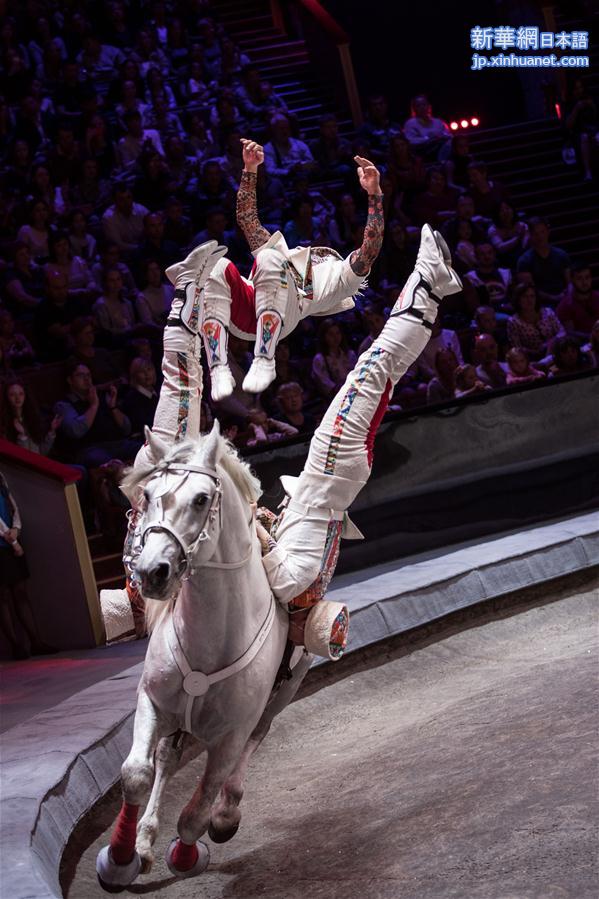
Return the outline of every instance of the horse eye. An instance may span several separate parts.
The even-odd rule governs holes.
[[[202,507],[206,502],[208,497],[204,494],[198,494],[194,499],[193,504],[198,507]]]
[[[150,494],[149,490],[145,489],[143,492],[144,497],[147,503],[148,502],[149,504],[150,500]]]

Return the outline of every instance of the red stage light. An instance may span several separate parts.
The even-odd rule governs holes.
[[[456,121],[452,121],[450,124],[451,131],[452,130],[457,130],[458,128],[459,127],[457,122]]]
[[[460,124],[462,128],[466,128],[470,125],[469,124],[468,120],[464,119],[462,119],[460,123]]]
[[[472,117],[474,118],[471,118],[470,122],[472,126],[478,126],[479,124],[479,119],[476,117]]]

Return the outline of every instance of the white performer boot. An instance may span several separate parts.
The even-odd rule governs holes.
[[[281,315],[273,308],[262,312],[258,318],[253,362],[243,382],[243,390],[249,393],[260,393],[266,389],[276,377],[276,366],[274,357],[276,348],[283,324]]]
[[[206,319],[202,322],[201,331],[210,372],[211,384],[211,396],[213,401],[217,402],[226,398],[232,394],[236,384],[228,363],[228,326],[219,319],[212,317]]]
[[[227,247],[219,246],[216,241],[209,241],[198,246],[182,261],[174,264],[167,269],[165,273],[170,281],[175,287],[175,295],[167,321],[167,325],[180,326],[192,335],[197,335],[199,330],[201,294],[208,278],[215,265],[228,251]]]

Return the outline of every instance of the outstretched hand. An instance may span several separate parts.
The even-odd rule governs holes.
[[[355,155],[354,160],[358,166],[357,171],[361,187],[369,194],[381,194],[380,179],[380,174],[374,163],[365,158]]]
[[[245,171],[256,172],[259,165],[263,163],[264,159],[264,151],[262,146],[256,142],[241,138],[242,148],[243,146],[242,152]]]

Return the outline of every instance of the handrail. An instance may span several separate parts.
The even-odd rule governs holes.
[[[7,458],[16,463],[56,480],[62,481],[65,485],[74,483],[82,479],[82,472],[78,469],[58,462],[18,446],[9,441],[0,438],[0,458]]]
[[[316,0],[298,0],[305,8],[318,22],[331,38],[337,46],[349,44],[351,38],[346,31],[340,26],[329,12]]]

